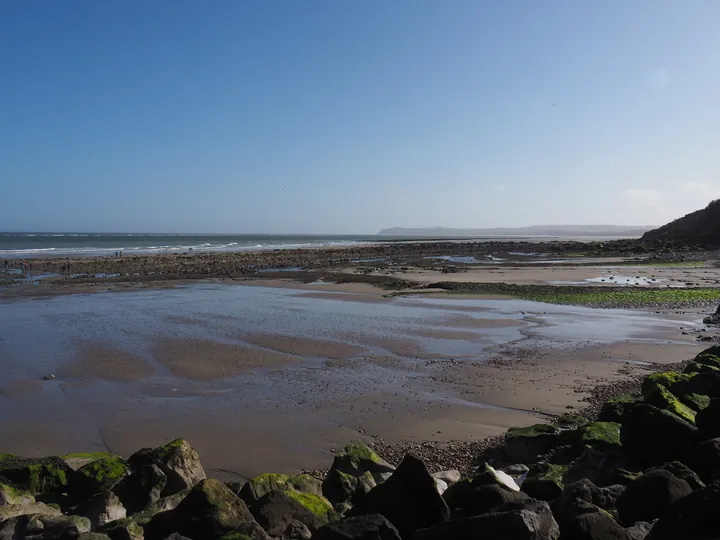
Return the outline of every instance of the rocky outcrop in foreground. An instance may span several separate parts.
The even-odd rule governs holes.
[[[705,540],[720,536],[720,345],[702,352],[680,372],[657,372],[644,379],[641,394],[614,397],[605,402],[595,422],[576,415],[564,415],[552,423],[510,429],[489,464],[484,463],[469,477],[461,478],[457,471],[429,472],[422,460],[408,453],[395,468],[363,444],[351,444],[338,453],[323,480],[307,475],[263,474],[245,483],[224,483],[206,476],[198,455],[182,438],[157,448],[140,450],[126,460],[106,452],[31,459],[0,453],[0,539],[169,540],[195,539],[282,540],[607,540]]]

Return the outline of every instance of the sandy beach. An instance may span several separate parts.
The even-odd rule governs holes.
[[[583,400],[595,385],[641,373],[649,366],[691,357],[704,346],[682,328],[702,329],[702,310],[657,314],[645,311],[607,310],[547,304],[495,296],[388,297],[383,289],[364,283],[328,284],[256,279],[177,282],[165,287],[73,284],[71,294],[43,294],[43,288],[63,288],[62,284],[40,284],[24,295],[9,295],[0,302],[2,389],[3,450],[26,455],[62,454],[78,448],[108,450],[124,455],[139,447],[157,445],[180,434],[197,447],[212,474],[226,479],[245,478],[267,471],[289,472],[326,463],[334,450],[357,438],[384,443],[474,441],[502,433],[508,428],[583,407]],[[536,275],[553,269],[530,269]]]

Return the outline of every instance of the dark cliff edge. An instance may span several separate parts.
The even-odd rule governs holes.
[[[706,208],[690,213],[663,226],[645,233],[640,240],[644,243],[679,243],[700,245],[701,244],[710,247],[720,247],[720,199],[711,202]]]

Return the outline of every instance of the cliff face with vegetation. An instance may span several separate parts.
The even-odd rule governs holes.
[[[720,246],[720,199],[712,202],[705,208],[694,212],[673,221],[657,229],[645,233],[642,237],[642,243],[655,243],[659,242],[688,244],[715,247]]]

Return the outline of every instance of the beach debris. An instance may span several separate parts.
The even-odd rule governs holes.
[[[488,472],[496,479],[498,483],[504,486],[513,491],[520,491],[520,487],[512,477],[506,473],[500,470],[497,470],[487,463],[485,463],[485,467]]]
[[[43,377],[44,380],[51,380],[56,378],[57,377],[53,374],[50,374]]]

